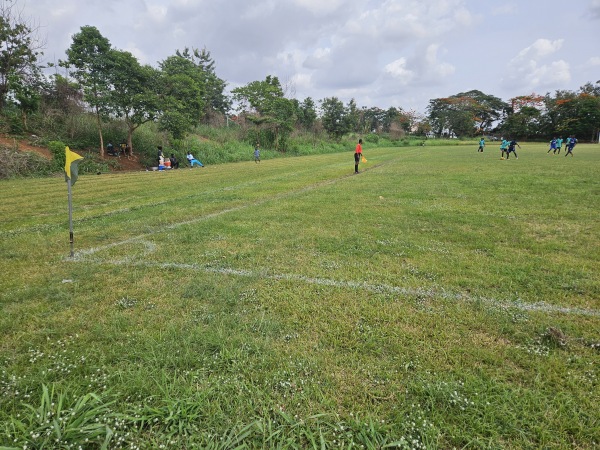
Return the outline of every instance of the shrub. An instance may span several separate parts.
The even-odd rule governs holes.
[[[369,133],[364,137],[365,142],[373,143],[375,144],[379,143],[380,138],[378,134],[374,133]]]
[[[48,175],[51,171],[51,163],[40,155],[32,152],[21,152],[16,149],[0,148],[0,159],[3,163],[0,166],[0,179],[18,177],[38,175]]]

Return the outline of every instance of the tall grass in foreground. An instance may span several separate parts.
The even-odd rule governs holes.
[[[352,152],[211,166],[201,169],[81,177],[73,190],[76,257],[69,259],[66,188],[63,178],[0,181],[4,199],[0,206],[0,268],[5,275],[0,282],[0,447],[17,448],[596,448],[600,442],[600,264],[598,208],[600,146],[578,145],[573,158],[548,155],[544,145],[524,145],[518,159],[502,160],[493,144],[479,155],[475,145],[370,149],[360,175],[353,175]]]

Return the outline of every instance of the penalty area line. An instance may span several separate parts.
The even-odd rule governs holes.
[[[362,290],[377,293],[385,293],[398,295],[404,297],[416,297],[433,298],[437,297],[447,300],[474,304],[481,303],[493,307],[504,309],[514,308],[523,311],[531,311],[549,313],[558,313],[568,315],[578,315],[592,317],[600,317],[600,310],[571,307],[564,307],[550,304],[542,301],[531,303],[525,302],[520,299],[514,302],[479,296],[472,296],[462,293],[454,293],[445,289],[427,288],[411,288],[382,284],[376,284],[365,282],[348,281],[306,276],[298,274],[274,274],[267,271],[258,271],[184,263],[166,263],[123,260],[103,260],[95,258],[80,258],[79,261],[98,264],[125,265],[136,267],[188,270],[213,274],[273,280],[297,282],[320,286],[334,287],[343,289]]]

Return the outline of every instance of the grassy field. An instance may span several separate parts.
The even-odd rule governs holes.
[[[66,185],[63,178],[0,181],[3,200],[0,206],[0,448],[389,448],[591,449],[600,446],[600,145],[577,145],[574,158],[546,154],[546,144],[524,144],[518,159],[500,160],[497,144],[477,154],[476,145],[364,150],[368,161],[355,176],[351,152],[220,165],[199,169],[80,177],[73,189],[75,256],[70,259]]]

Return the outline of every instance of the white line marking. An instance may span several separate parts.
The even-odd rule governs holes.
[[[150,243],[144,239],[157,233],[150,232],[117,242],[76,252],[73,258],[68,258],[67,261],[77,261],[101,264],[128,265],[144,267],[175,268],[185,270],[191,270],[218,274],[302,282],[316,285],[336,287],[347,289],[359,289],[377,293],[385,292],[403,296],[420,296],[428,298],[437,297],[455,301],[482,303],[492,306],[504,308],[515,308],[525,311],[535,311],[600,317],[600,311],[591,309],[562,307],[543,302],[527,303],[520,300],[515,302],[495,300],[491,298],[470,296],[462,293],[454,293],[441,289],[409,288],[380,284],[372,284],[364,282],[343,281],[311,277],[295,274],[270,274],[266,271],[262,272],[228,268],[217,268],[209,266],[200,266],[196,264],[135,262],[132,257],[119,260],[108,260],[94,259],[86,257],[100,251],[135,242],[141,243],[145,247],[144,256],[156,250],[155,244]],[[218,211],[190,220],[172,224],[162,228],[173,229],[182,226],[197,223],[227,214],[310,191],[320,187],[330,185],[347,178],[352,175],[346,175],[337,178],[323,181],[246,204]],[[370,167],[372,169],[381,165]]]
[[[405,297],[420,297],[431,298],[438,297],[448,300],[460,302],[483,303],[491,306],[503,308],[514,308],[524,311],[531,311],[600,317],[600,311],[591,309],[563,307],[542,302],[528,303],[519,300],[515,302],[503,301],[491,298],[467,295],[462,293],[454,293],[444,289],[428,288],[410,288],[381,284],[373,284],[365,282],[344,281],[306,276],[297,274],[270,274],[266,271],[257,271],[219,267],[213,267],[206,265],[180,263],[134,262],[127,258],[122,260],[105,260],[80,257],[79,261],[101,264],[124,265],[153,268],[189,270],[215,274],[288,281],[305,283],[322,286],[336,287],[344,289],[363,290],[376,293],[390,293]]]
[[[183,226],[197,223],[208,220],[230,213],[261,205],[272,201],[276,201],[296,195],[305,193],[321,187],[333,184],[347,178],[351,175],[344,175],[342,177],[326,180],[310,185],[258,200],[242,205],[225,209],[204,215],[190,220],[179,222],[164,226],[160,231],[162,232],[165,229],[174,229]],[[100,251],[116,247],[122,245],[140,241],[149,236],[155,235],[158,232],[149,232],[120,241],[107,244],[99,247],[95,247],[84,250],[80,250],[75,252],[73,259],[78,260],[80,256],[91,255]]]

